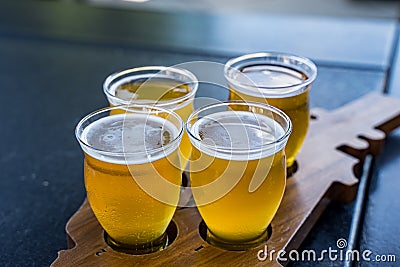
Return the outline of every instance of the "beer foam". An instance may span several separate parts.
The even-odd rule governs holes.
[[[147,74],[131,77],[125,77],[113,83],[109,90],[110,94],[120,101],[116,100],[107,96],[110,103],[114,105],[127,104],[144,104],[149,105],[162,106],[169,109],[176,110],[184,107],[191,103],[191,101],[180,101],[176,102],[177,99],[183,98],[191,92],[176,86],[184,83],[159,74],[155,77],[149,76]],[[138,85],[138,89],[143,95],[127,90],[118,90],[121,86],[136,82],[141,83],[137,81],[141,81],[143,83]],[[182,93],[182,89],[186,94],[174,99],[162,99],[162,96],[167,93],[167,91]],[[161,84],[163,79],[165,82],[165,86],[155,85],[152,88],[152,83],[157,82]],[[144,92],[147,90],[151,90],[151,94]],[[168,82],[172,83],[168,88]],[[142,87],[142,90],[139,88]]]
[[[281,94],[292,92],[293,87],[300,86],[307,80],[307,76],[301,72],[284,66],[268,65],[256,65],[254,66],[250,66],[243,69],[237,73],[235,78],[238,83],[247,87],[245,88],[241,88],[235,85],[235,90],[247,94],[257,97],[273,97],[274,89],[279,89]],[[285,87],[289,87],[286,90]]]
[[[118,114],[99,119],[86,127],[81,134],[81,140],[89,146],[83,146],[84,151],[94,158],[111,163],[120,164],[141,164],[157,160],[169,154],[178,147],[179,142],[175,145],[164,147],[178,137],[179,133],[178,129],[170,122],[160,117],[144,114]]]
[[[200,119],[190,128],[193,135],[202,141],[192,139],[192,143],[201,151],[209,155],[230,160],[247,160],[263,158],[274,154],[283,148],[285,143],[281,144],[277,140],[284,136],[285,132],[281,125],[271,118],[267,116],[246,111],[224,111],[208,115]]]

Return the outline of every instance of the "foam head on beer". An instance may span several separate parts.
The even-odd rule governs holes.
[[[279,148],[272,146],[263,149],[264,145],[273,143],[280,137],[284,135],[284,129],[276,122],[272,118],[254,113],[243,111],[224,111],[222,112],[214,113],[206,116],[198,120],[192,127],[192,131],[196,137],[203,141],[193,144],[201,149],[202,145],[211,145],[217,150],[217,154],[213,152],[206,146],[203,147],[203,152],[212,155],[219,155],[218,157],[230,160],[243,160],[256,159],[274,154]],[[218,152],[219,147],[222,151]]]
[[[128,158],[130,164],[140,164],[156,160],[172,152],[177,146],[166,149],[162,149],[179,135],[178,129],[170,122],[162,118],[156,116],[143,114],[131,114],[119,114],[106,117],[94,122],[84,129],[81,136],[82,141],[89,145],[85,151],[92,156],[111,163],[124,164]],[[110,154],[108,158],[106,155],[101,155],[96,151],[103,151],[119,153],[119,158]]]

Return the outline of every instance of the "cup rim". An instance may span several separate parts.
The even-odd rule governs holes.
[[[247,54],[237,57],[231,59],[226,62],[224,68],[224,75],[229,84],[233,85],[234,88],[240,92],[258,97],[268,97],[273,98],[286,97],[300,94],[308,89],[310,84],[317,78],[317,68],[314,62],[309,59],[308,58],[287,53],[269,52],[259,52],[255,53]],[[244,68],[256,65],[262,65],[267,64],[290,68],[300,72],[307,76],[308,78],[299,83],[291,85],[268,87],[270,86],[257,86],[255,83],[251,84],[245,84],[236,80],[234,76]],[[305,69],[305,67],[309,68],[308,73]],[[298,67],[295,63],[301,64]],[[252,80],[248,78],[250,82]]]
[[[213,151],[218,152],[233,154],[241,154],[246,152],[255,153],[260,153],[275,144],[278,148],[275,150],[278,151],[284,147],[281,145],[286,143],[292,131],[292,123],[289,117],[281,110],[273,106],[266,104],[257,102],[237,100],[233,100],[210,104],[197,109],[190,114],[185,124],[185,128],[190,138],[200,143],[204,147]],[[248,106],[265,109],[282,118],[287,124],[286,130],[283,126],[284,133],[280,137],[273,141],[264,143],[260,146],[250,149],[246,149],[242,148],[237,149],[228,148],[221,146],[215,146],[203,143],[202,142],[203,140],[195,135],[192,131],[191,126],[189,126],[190,122],[196,117],[198,121],[198,113],[214,108],[222,106],[228,106],[231,105]],[[255,113],[250,111],[244,111],[246,112]]]
[[[158,107],[145,105],[118,105],[120,106],[107,107],[99,109],[90,113],[84,117],[80,120],[75,128],[75,135],[80,145],[92,151],[101,155],[120,157],[132,156],[137,155],[141,153],[145,153],[150,155],[162,152],[162,151],[178,144],[175,143],[179,142],[183,135],[184,131],[184,123],[180,116],[174,112],[174,111]],[[150,115],[154,114],[165,113],[171,114],[179,123],[179,127],[177,136],[169,143],[165,145],[158,148],[149,149],[142,152],[125,152],[123,151],[113,152],[97,148],[94,147],[82,139],[82,133],[84,129],[83,125],[96,115],[114,110],[121,110],[121,109],[126,111],[124,114],[125,117],[127,112],[131,111],[136,113],[137,112]],[[89,125],[93,123],[94,122],[89,122]],[[108,116],[114,116],[113,114]],[[98,119],[94,120],[97,121]]]
[[[113,73],[108,76],[103,83],[103,91],[111,104],[110,99],[119,105],[152,105],[165,108],[169,107],[174,110],[179,106],[179,103],[183,103],[192,98],[193,98],[197,91],[198,87],[198,80],[196,76],[191,72],[185,69],[178,68],[174,67],[160,66],[144,66],[142,67],[138,67],[126,69],[119,71]],[[188,84],[192,89],[191,91],[183,96],[169,100],[156,101],[154,100],[145,100],[137,101],[125,100],[118,97],[110,91],[112,83],[122,77],[128,75],[132,75],[132,77],[136,73],[144,72],[141,76],[146,76],[150,78],[156,77],[160,73],[164,71],[171,71],[179,74],[185,76],[191,80],[190,82],[185,82],[179,81],[183,84]]]

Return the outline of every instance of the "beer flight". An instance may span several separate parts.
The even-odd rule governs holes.
[[[89,114],[78,123],[75,133],[84,153],[84,177],[88,201],[97,219],[104,230],[106,242],[114,249],[132,254],[144,254],[160,251],[168,245],[166,230],[171,221],[178,204],[183,172],[187,167],[190,173],[190,187],[198,210],[207,227],[206,241],[212,245],[227,250],[246,250],[264,243],[268,237],[267,229],[279,207],[285,190],[287,173],[292,167],[306,135],[309,121],[309,90],[317,74],[316,64],[306,58],[288,54],[268,53],[255,53],[231,59],[225,64],[224,73],[229,89],[229,101],[204,105],[194,111],[194,101],[199,82],[193,73],[182,68],[154,66],[134,68],[115,73],[106,78],[102,88],[111,106]]]

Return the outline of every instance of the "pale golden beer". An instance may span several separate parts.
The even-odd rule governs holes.
[[[225,76],[229,84],[230,90],[230,100],[239,100],[252,101],[264,103],[277,107],[286,113],[290,118],[293,124],[293,130],[286,147],[287,167],[290,168],[293,164],[306,136],[308,129],[310,116],[309,105],[309,93],[311,84],[317,76],[317,70],[315,64],[308,59],[291,55],[267,53],[258,53],[246,55],[232,59],[225,64]]]
[[[103,85],[104,92],[111,106],[115,106],[123,104],[139,104],[156,106],[172,110],[178,114],[185,121],[193,110],[193,102],[198,86],[198,81],[195,75],[186,70],[171,67],[155,66],[143,67],[130,69],[115,73],[109,76],[105,81]],[[186,133],[184,133],[180,147],[182,166],[182,170],[186,166],[190,153],[191,148],[189,139]]]
[[[229,250],[244,250],[258,245],[267,239],[267,228],[278,209],[284,192],[286,181],[286,165],[284,148],[291,131],[291,121],[282,111],[264,104],[248,102],[227,102],[206,106],[196,111],[188,118],[187,127],[193,148],[190,164],[190,173],[191,185],[195,201],[201,215],[208,228],[207,242]]]
[[[107,242],[116,249],[135,254],[142,254],[160,250],[165,246],[167,241],[165,232],[175,211],[179,198],[181,179],[181,170],[175,166],[180,162],[178,148],[183,132],[183,123],[179,116],[163,109],[136,107],[117,107],[124,110],[128,113],[122,114],[108,115],[117,108],[109,108],[98,111],[87,116],[79,123],[76,129],[76,134],[85,155],[84,169],[85,185],[89,203],[97,219],[107,234]],[[146,190],[144,180],[154,185],[150,191]],[[162,185],[162,181],[175,185],[167,188]]]

